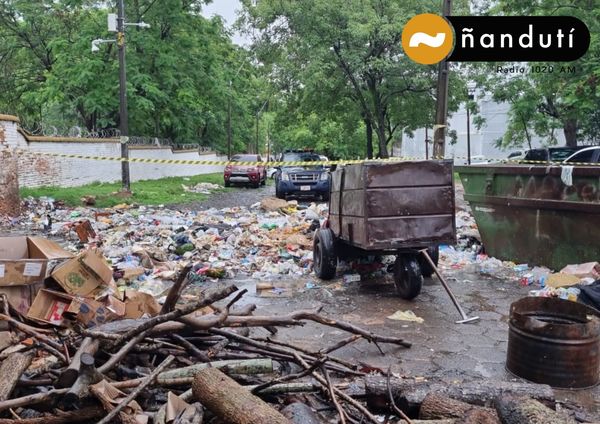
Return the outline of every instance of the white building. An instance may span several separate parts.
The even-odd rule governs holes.
[[[471,115],[470,137],[471,145],[471,158],[501,159],[507,157],[509,153],[522,149],[529,149],[526,141],[522,148],[510,148],[503,150],[495,147],[495,141],[503,136],[507,125],[509,104],[495,102],[489,97],[482,99],[477,99],[479,110],[479,115],[485,119],[485,123],[479,131],[473,124],[473,115]],[[456,158],[456,163],[465,163],[467,154],[467,116],[464,103],[460,109],[449,117],[449,130],[455,130],[457,134],[457,144],[450,144],[450,138],[447,137],[446,151],[446,158]],[[414,138],[403,134],[402,146],[400,150],[396,145],[393,150],[393,156],[425,158],[425,128],[414,131]],[[532,148],[542,147],[543,138],[534,136],[532,140]],[[559,146],[565,144],[564,134],[559,129],[556,133]],[[428,134],[429,140],[433,141],[433,130],[429,127]],[[430,158],[432,153],[432,142],[429,147]]]

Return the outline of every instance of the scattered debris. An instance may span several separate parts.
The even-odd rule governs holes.
[[[391,320],[410,321],[420,323],[424,323],[424,319],[415,315],[413,311],[409,310],[405,311],[397,311],[391,315],[386,317]]]

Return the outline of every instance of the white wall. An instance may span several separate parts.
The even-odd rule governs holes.
[[[471,119],[470,137],[471,141],[471,156],[482,156],[492,159],[506,158],[510,152],[522,149],[528,149],[526,141],[522,148],[499,149],[494,145],[495,140],[502,137],[506,130],[509,106],[507,103],[497,103],[488,98],[477,102],[480,110],[480,114],[486,121],[481,129],[477,130],[473,124],[473,115]],[[466,110],[462,104],[460,109],[449,118],[449,130],[456,130],[458,140],[456,144],[452,145],[447,137],[446,152],[446,158],[467,157],[467,121]],[[425,129],[418,129],[412,138],[404,135],[401,149],[395,148],[393,155],[423,158],[425,157]],[[544,139],[534,136],[532,142],[532,148],[543,146]],[[558,129],[556,133],[559,145],[565,145],[564,133]],[[433,130],[429,127],[428,134],[429,139],[433,141]],[[464,159],[457,159],[456,163],[464,163]],[[430,143],[429,150],[430,157],[432,152],[432,146]]]
[[[112,182],[119,181],[121,177],[121,162],[117,161],[64,158],[44,154],[44,153],[73,154],[88,156],[113,157],[120,157],[120,142],[114,139],[84,139],[24,136],[19,130],[17,118],[0,115],[0,143],[15,147],[29,153],[20,155],[19,166],[19,183],[21,187],[56,186],[66,187],[83,185],[93,182]],[[190,176],[202,174],[222,172],[224,166],[130,163],[131,181],[157,179],[170,176]],[[130,146],[130,158],[174,159],[179,160],[226,160],[226,157],[219,157],[214,153],[200,153],[196,151],[173,151],[169,148],[150,146]],[[1,136],[3,128],[5,137]]]

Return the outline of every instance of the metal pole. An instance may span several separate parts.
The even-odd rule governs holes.
[[[468,165],[472,164],[471,163],[471,151],[470,130],[470,111],[469,104],[467,101],[467,149],[467,153]]]
[[[119,0],[118,5],[117,32],[117,38],[119,62],[120,107],[120,133],[122,165],[122,187],[123,191],[130,191],[130,177],[128,143],[128,121],[127,104],[126,81],[125,43],[125,21],[124,0]]]
[[[436,112],[436,117],[434,129],[434,144],[433,153],[434,159],[440,159],[444,157],[445,151],[445,138],[447,123],[448,95],[448,82],[449,66],[447,61],[443,60],[439,65],[438,74]],[[443,13],[444,16],[451,16],[451,6],[452,0],[444,0]]]
[[[227,154],[228,160],[231,159],[232,136],[231,119],[231,96],[232,86],[232,82],[230,79],[229,83],[228,104],[228,130],[227,137],[228,135],[227,142]]]
[[[428,135],[428,129],[426,126],[425,131],[425,148],[426,160],[430,159],[429,158],[429,153],[428,142],[429,144]]]
[[[256,147],[256,153],[259,154],[259,115],[260,111],[256,113],[256,137],[255,141]]]
[[[270,133],[269,135],[270,129],[269,122],[267,122],[267,162],[269,162],[271,148],[270,137]]]

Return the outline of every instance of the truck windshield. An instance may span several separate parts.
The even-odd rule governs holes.
[[[321,161],[319,155],[311,153],[286,153],[283,157],[283,162],[314,162]],[[310,165],[310,167],[314,169],[323,167],[323,165]],[[287,165],[283,167],[296,167],[300,165]],[[304,168],[308,168],[309,166],[303,166]]]

